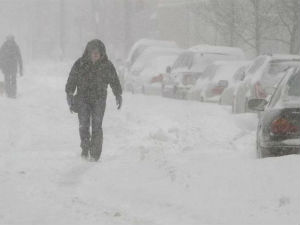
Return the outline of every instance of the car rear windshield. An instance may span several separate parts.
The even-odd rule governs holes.
[[[287,71],[290,67],[291,69],[291,64],[290,66],[288,62],[278,62],[274,63],[271,63],[270,65],[269,72],[268,70],[269,75],[273,76],[274,75],[279,75],[277,74]]]
[[[300,96],[300,71],[299,71],[289,80],[288,85],[289,86],[288,93],[289,96]]]
[[[191,68],[193,64],[194,53],[192,52],[187,52],[183,53],[178,57],[173,66],[172,69],[185,68]]]

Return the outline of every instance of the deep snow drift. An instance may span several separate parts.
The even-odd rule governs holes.
[[[255,159],[255,132],[257,119],[255,115],[231,115],[229,108],[216,105],[182,101],[139,95],[124,94],[124,107],[120,112],[116,110],[114,99],[110,93],[104,124],[104,148],[101,161],[97,163],[86,162],[80,159],[78,124],[76,116],[69,113],[65,100],[64,87],[70,65],[41,63],[28,67],[24,78],[19,80],[20,95],[16,101],[0,97],[0,224],[165,224],[300,224],[300,156],[289,156],[259,160]]]

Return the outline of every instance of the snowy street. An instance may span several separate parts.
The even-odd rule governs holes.
[[[0,96],[0,224],[140,224],[154,225],[225,224],[300,224],[300,155],[293,155],[275,158],[256,159],[255,151],[257,116],[253,114],[233,115],[230,108],[214,104],[185,101],[143,95],[124,93],[124,104],[121,111],[117,111],[114,96],[109,92],[104,123],[104,144],[101,160],[96,163],[81,160],[77,115],[69,113],[64,88],[71,64],[34,63],[26,68],[25,76],[18,81],[19,95],[15,101]]]

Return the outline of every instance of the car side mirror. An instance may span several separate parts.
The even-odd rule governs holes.
[[[250,99],[248,102],[248,108],[254,111],[264,111],[266,106],[268,103],[269,102],[264,99]]]

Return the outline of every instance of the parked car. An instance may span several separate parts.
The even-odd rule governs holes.
[[[158,47],[150,47],[144,51],[142,55],[138,58],[132,66],[126,77],[125,86],[127,90],[133,93],[156,94],[161,94],[161,85],[162,79],[163,78],[159,79],[161,75],[165,72],[165,68],[170,64],[174,62],[182,50],[178,48]]]
[[[153,47],[172,48],[178,48],[177,44],[175,42],[171,41],[158,40],[146,39],[141,39],[135,43],[130,50],[127,58],[126,62],[128,69],[129,69],[142,54],[147,48]]]
[[[289,70],[277,87],[269,102],[264,99],[251,99],[248,103],[248,107],[253,110],[259,111],[259,122],[257,130],[257,156],[260,158],[272,156],[277,156],[289,154],[300,154],[300,78],[300,68]]]
[[[229,80],[229,82],[228,86],[223,92],[221,95],[220,100],[220,104],[223,105],[228,105],[232,106],[233,104],[234,94],[236,89],[240,82],[242,82],[245,78],[247,68],[249,67],[250,61],[244,61],[240,62],[234,63],[227,69],[229,69],[228,73],[233,75],[232,79]]]
[[[163,96],[170,97],[181,98],[185,98],[190,89],[194,86],[196,82],[202,75],[207,66],[218,60],[243,60],[245,57],[242,50],[238,48],[225,47],[221,46],[216,46],[202,45],[193,47],[186,51],[181,54],[170,68],[171,68],[170,72],[164,80],[162,90],[163,88]]]
[[[237,80],[241,80],[242,74],[235,74],[237,70],[243,66],[244,66],[249,62],[241,61],[215,61],[212,65],[208,66],[204,73],[202,77],[200,77],[196,84],[190,91],[188,95],[188,98],[196,100],[212,102],[219,102],[222,94],[226,88]]]
[[[287,69],[288,69],[296,63],[300,61],[300,55],[263,55],[257,57],[253,62],[247,71],[245,79],[241,82],[239,84],[234,93],[233,110],[234,113],[240,113],[249,112],[248,106],[248,102],[250,99],[257,98],[265,99],[272,95],[273,92],[276,85],[280,80]]]

